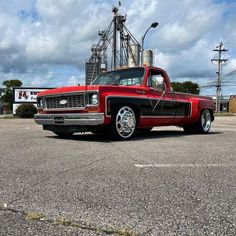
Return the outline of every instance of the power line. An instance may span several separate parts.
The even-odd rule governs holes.
[[[210,48],[210,44],[199,44],[196,42],[192,42],[190,43],[182,43],[178,45],[174,44],[159,45],[157,49],[157,50],[161,51],[161,49],[182,49],[182,50],[194,47],[195,48]],[[230,44],[230,50],[235,49],[236,49],[236,45],[234,45]]]

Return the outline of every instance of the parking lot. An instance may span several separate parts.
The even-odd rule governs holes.
[[[105,137],[88,133],[75,135],[69,139],[62,139],[50,132],[44,131],[30,119],[0,119],[0,235],[173,235],[236,235],[236,116],[217,117],[209,135],[187,135],[178,127],[166,127],[156,128],[148,134],[137,134],[132,140],[124,141],[112,141]]]

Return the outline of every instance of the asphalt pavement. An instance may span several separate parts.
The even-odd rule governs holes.
[[[236,235],[236,116],[217,117],[209,134],[205,135],[186,135],[181,128],[173,127],[159,127],[147,134],[137,134],[132,140],[124,141],[112,141],[107,137],[90,133],[78,134],[68,139],[62,139],[48,131],[44,131],[30,119],[0,119],[0,235],[154,235]]]

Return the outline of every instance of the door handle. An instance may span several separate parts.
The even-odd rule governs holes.
[[[136,90],[136,93],[141,94],[145,94],[145,91],[143,90]]]

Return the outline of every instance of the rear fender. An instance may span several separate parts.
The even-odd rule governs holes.
[[[214,105],[211,101],[205,100],[198,100],[197,102],[197,106],[196,111],[197,109],[197,113],[196,116],[198,121],[200,118],[201,113],[204,109],[208,109],[210,111],[211,115],[211,121],[215,120],[214,119]]]

